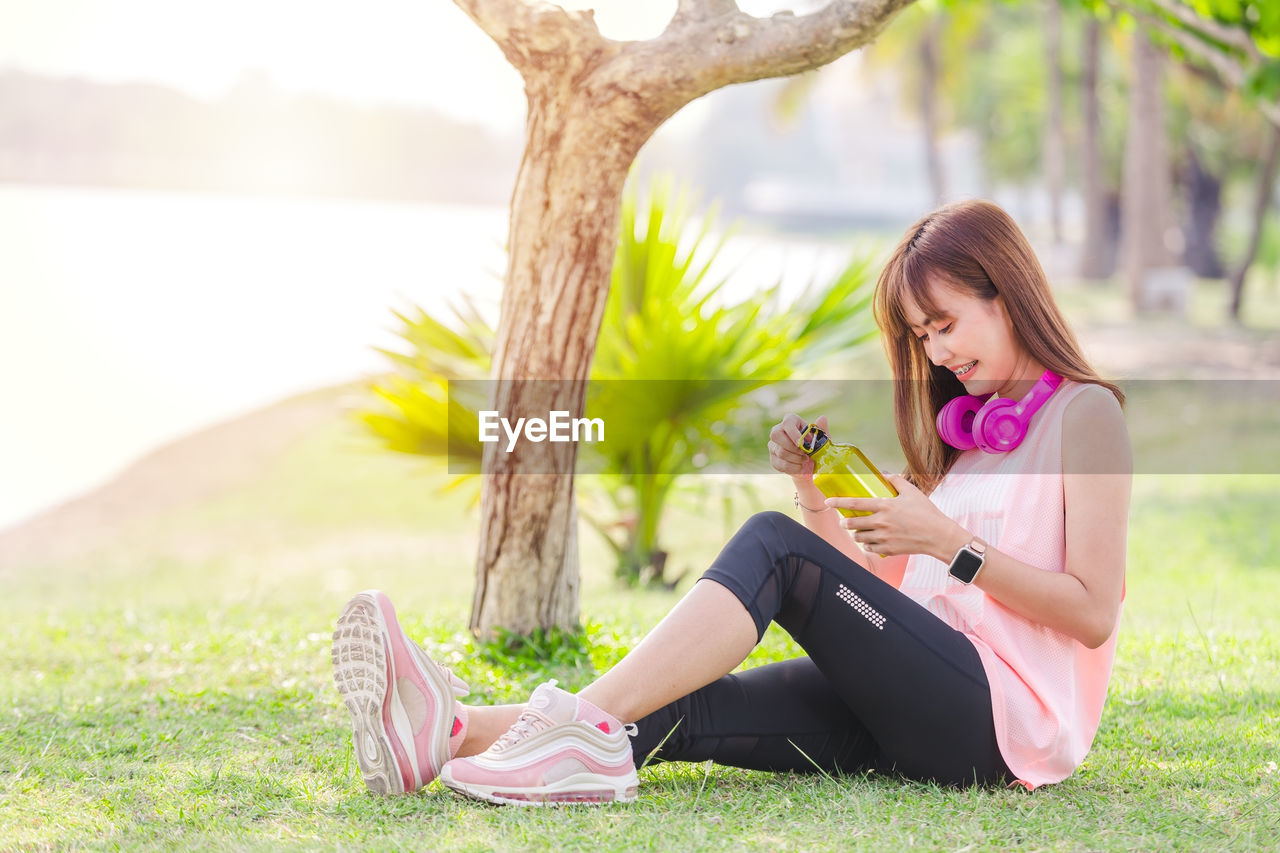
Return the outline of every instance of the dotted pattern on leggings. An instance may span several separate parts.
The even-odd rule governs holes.
[[[883,630],[886,620],[885,616],[873,608],[863,599],[843,584],[840,584],[836,592],[836,596],[873,624],[878,630]]]

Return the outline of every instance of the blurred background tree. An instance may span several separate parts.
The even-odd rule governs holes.
[[[868,71],[896,79],[901,104],[917,114],[921,137],[921,166],[936,201],[955,199],[939,150],[941,136],[969,132],[978,140],[983,196],[1011,187],[1043,200],[1050,257],[1069,243],[1076,260],[1055,269],[1075,269],[1084,280],[1107,281],[1121,260],[1134,312],[1183,311],[1191,276],[1230,280],[1229,316],[1238,321],[1244,280],[1260,249],[1274,192],[1280,137],[1280,4],[1227,0],[1016,0],[996,4],[964,0],[932,0],[914,5],[866,53]],[[1252,196],[1233,211],[1247,233],[1227,259],[1219,230],[1224,196]],[[841,67],[795,80],[779,100],[784,113],[796,113],[798,101],[817,87],[821,74],[848,73]],[[1080,232],[1067,237],[1065,205],[1078,198]]]
[[[1231,320],[1239,322],[1245,277],[1257,256],[1273,199],[1280,142],[1280,3],[1252,0],[1109,0],[1110,4],[1142,25],[1160,45],[1179,61],[1220,86],[1219,98],[1234,108],[1234,115],[1224,117],[1222,113],[1186,124],[1193,135],[1213,136],[1213,119],[1233,118],[1246,138],[1261,117],[1271,124],[1260,147],[1247,138],[1240,145],[1216,145],[1218,158],[1231,158],[1227,150],[1237,150],[1257,163],[1255,198],[1250,208],[1249,236],[1230,277],[1231,296],[1228,311]],[[1211,232],[1222,181],[1204,170],[1204,163],[1215,155],[1187,150],[1187,186],[1193,210],[1188,262],[1194,271],[1221,273],[1212,251],[1216,248],[1202,239],[1204,230]],[[1231,168],[1227,163],[1217,163],[1219,170]],[[1191,102],[1206,108],[1204,100]]]

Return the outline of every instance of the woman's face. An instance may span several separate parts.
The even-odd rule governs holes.
[[[988,301],[956,289],[935,279],[930,285],[930,295],[939,312],[939,316],[929,316],[911,300],[902,305],[912,331],[930,361],[952,371],[962,383],[969,394],[983,396],[995,393],[1002,397],[1020,398],[1043,373],[1045,369],[1034,362],[1018,343],[1000,297]]]

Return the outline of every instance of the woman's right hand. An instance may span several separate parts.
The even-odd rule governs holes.
[[[811,482],[813,471],[813,461],[799,449],[799,443],[804,430],[810,422],[793,413],[789,413],[770,431],[768,445],[770,464],[777,471],[787,474],[797,481]],[[821,415],[812,422],[821,429],[827,430],[827,418]]]

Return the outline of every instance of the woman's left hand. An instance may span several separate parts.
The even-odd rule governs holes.
[[[957,523],[942,513],[919,489],[898,474],[886,474],[886,478],[899,494],[895,498],[829,498],[825,502],[828,506],[870,512],[867,516],[841,517],[841,525],[853,532],[853,539],[867,550],[883,556],[906,554],[926,554],[947,561],[959,546],[970,540],[970,535]]]

